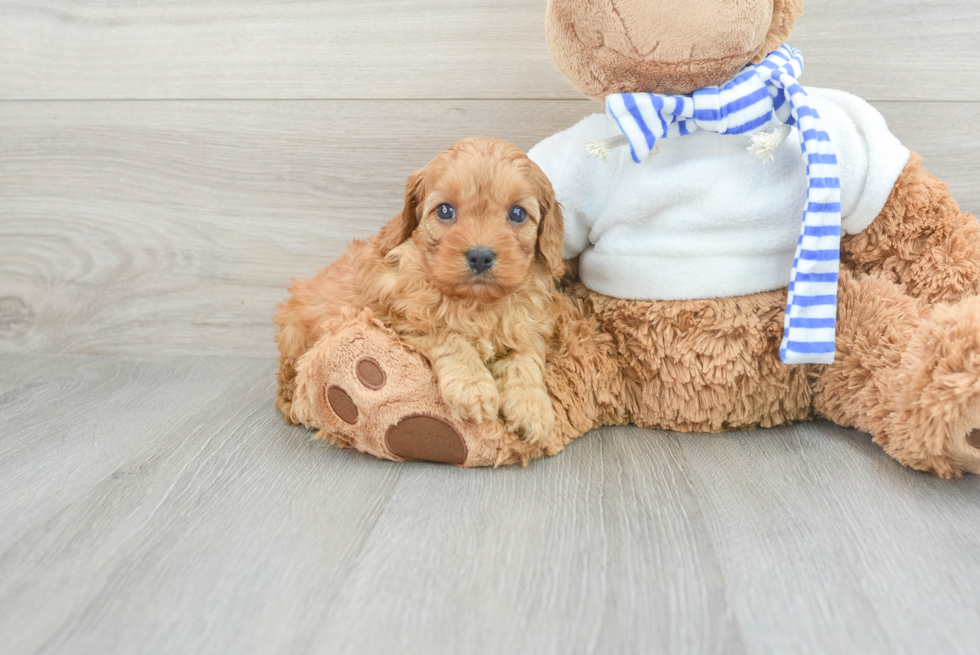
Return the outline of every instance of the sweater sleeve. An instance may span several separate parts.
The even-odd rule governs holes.
[[[564,236],[563,257],[567,259],[576,257],[589,247],[591,230],[608,201],[620,158],[614,154],[607,163],[599,159],[587,157],[585,150],[589,141],[609,138],[618,134],[615,124],[604,114],[594,114],[584,119],[574,126],[544,139],[529,151],[528,156],[539,165],[551,181],[564,215]]]
[[[884,119],[878,111],[862,99],[842,91],[807,87],[807,92],[812,98],[837,149],[840,169],[842,202],[842,228],[844,234],[853,234],[863,231],[878,215],[886,203],[897,179],[908,162],[911,152],[890,132]]]

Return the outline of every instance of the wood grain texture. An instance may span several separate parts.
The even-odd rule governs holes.
[[[0,351],[273,355],[272,315],[290,277],[306,278],[341,254],[351,238],[370,236],[401,208],[405,177],[460,137],[475,135],[498,135],[526,148],[599,108],[590,101],[181,101],[172,102],[0,103]],[[930,171],[948,181],[965,210],[980,211],[980,189],[976,184],[980,138],[972,127],[980,122],[980,103],[877,103],[900,138],[925,156]]]
[[[205,3],[166,0],[150,3],[33,0],[0,4],[0,99],[30,99],[385,98],[555,99],[580,97],[550,60],[544,37],[545,0],[376,0],[316,2],[311,0],[213,0]],[[809,0],[792,41],[808,56],[807,84],[842,88],[872,100],[980,100],[980,85],[955,82],[975,79],[980,65],[980,4],[972,0]]]
[[[310,432],[287,426],[273,408],[272,314],[289,277],[308,277],[342,252],[348,239],[370,235],[400,208],[405,177],[459,137],[483,134],[504,137],[525,148],[599,108],[581,98],[550,61],[543,36],[544,0],[238,0],[182,1],[0,0],[0,643],[5,654],[384,653],[974,653],[980,636],[979,478],[944,482],[899,467],[863,434],[824,423],[718,436],[672,434],[630,428],[602,429],[576,442],[561,456],[520,469],[465,471],[445,466],[389,463],[310,441]],[[792,40],[807,55],[806,85],[843,88],[876,103],[896,133],[948,182],[963,208],[978,212],[980,5],[973,0],[811,0]]]
[[[724,435],[682,435],[631,428],[601,429],[575,442],[560,456],[522,468],[468,471],[440,465],[392,464],[309,440],[310,432],[286,425],[271,405],[274,361],[261,359],[84,357],[0,355],[0,607],[0,640],[10,655],[33,653],[463,653],[973,653],[980,634],[978,539],[980,535],[980,477],[944,482],[900,467],[862,434],[823,423]]]

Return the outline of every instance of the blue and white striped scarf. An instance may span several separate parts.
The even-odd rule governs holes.
[[[792,269],[780,356],[785,364],[829,364],[834,362],[836,316],[841,227],[840,183],[836,151],[818,113],[797,80],[803,71],[803,57],[798,49],[783,45],[759,64],[747,66],[731,81],[721,86],[699,89],[689,96],[665,95],[645,93],[617,94],[606,97],[606,109],[630,144],[632,159],[639,164],[653,152],[659,139],[687,135],[700,129],[726,135],[756,135],[775,122],[798,128],[807,165],[808,189],[800,236]]]

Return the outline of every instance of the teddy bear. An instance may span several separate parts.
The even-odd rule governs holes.
[[[280,348],[279,407],[289,421],[320,430],[317,436],[391,461],[426,460],[471,467],[521,463],[560,452],[570,441],[599,426],[624,424],[699,433],[764,428],[822,417],[869,433],[888,455],[904,465],[947,479],[980,470],[980,226],[972,214],[962,213],[943,182],[927,174],[920,157],[902,146],[873,107],[846,92],[801,87],[802,54],[786,44],[802,11],[802,0],[700,0],[683,4],[664,0],[548,0],[545,31],[554,62],[576,88],[606,109],[545,140],[528,153],[550,179],[565,216],[563,306],[549,350],[544,380],[556,415],[553,435],[534,444],[506,431],[501,421],[466,422],[456,419],[442,401],[429,362],[368,311],[351,308],[302,354]]]

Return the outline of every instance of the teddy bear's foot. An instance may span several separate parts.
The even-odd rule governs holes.
[[[980,428],[970,431],[962,440],[956,439],[951,440],[947,445],[947,450],[948,456],[959,464],[964,472],[968,472],[974,474],[980,474]]]
[[[504,430],[500,421],[476,423],[455,420],[442,400],[432,371],[422,356],[408,348],[394,333],[372,318],[370,312],[363,312],[331,326],[317,345],[303,356],[297,366],[297,388],[292,407],[293,417],[309,427],[322,428],[317,438],[328,438],[340,447],[352,447],[380,458],[398,461],[418,460],[448,463],[466,467],[489,466],[523,463],[544,454],[540,447],[526,443]]]
[[[856,275],[842,268],[839,289],[837,352],[834,365],[824,368],[815,386],[815,408],[820,414],[842,425],[854,426],[873,435],[874,441],[901,464],[945,478],[953,478],[965,473],[980,473],[980,378],[980,297],[972,296],[953,304],[928,305],[908,295],[904,286],[881,274]]]
[[[886,380],[886,387],[895,393],[896,403],[886,422],[887,437],[882,444],[899,460],[943,477],[956,477],[964,473],[980,474],[980,297],[970,297],[956,304],[935,306],[922,322],[901,359],[901,364],[894,377]]]

